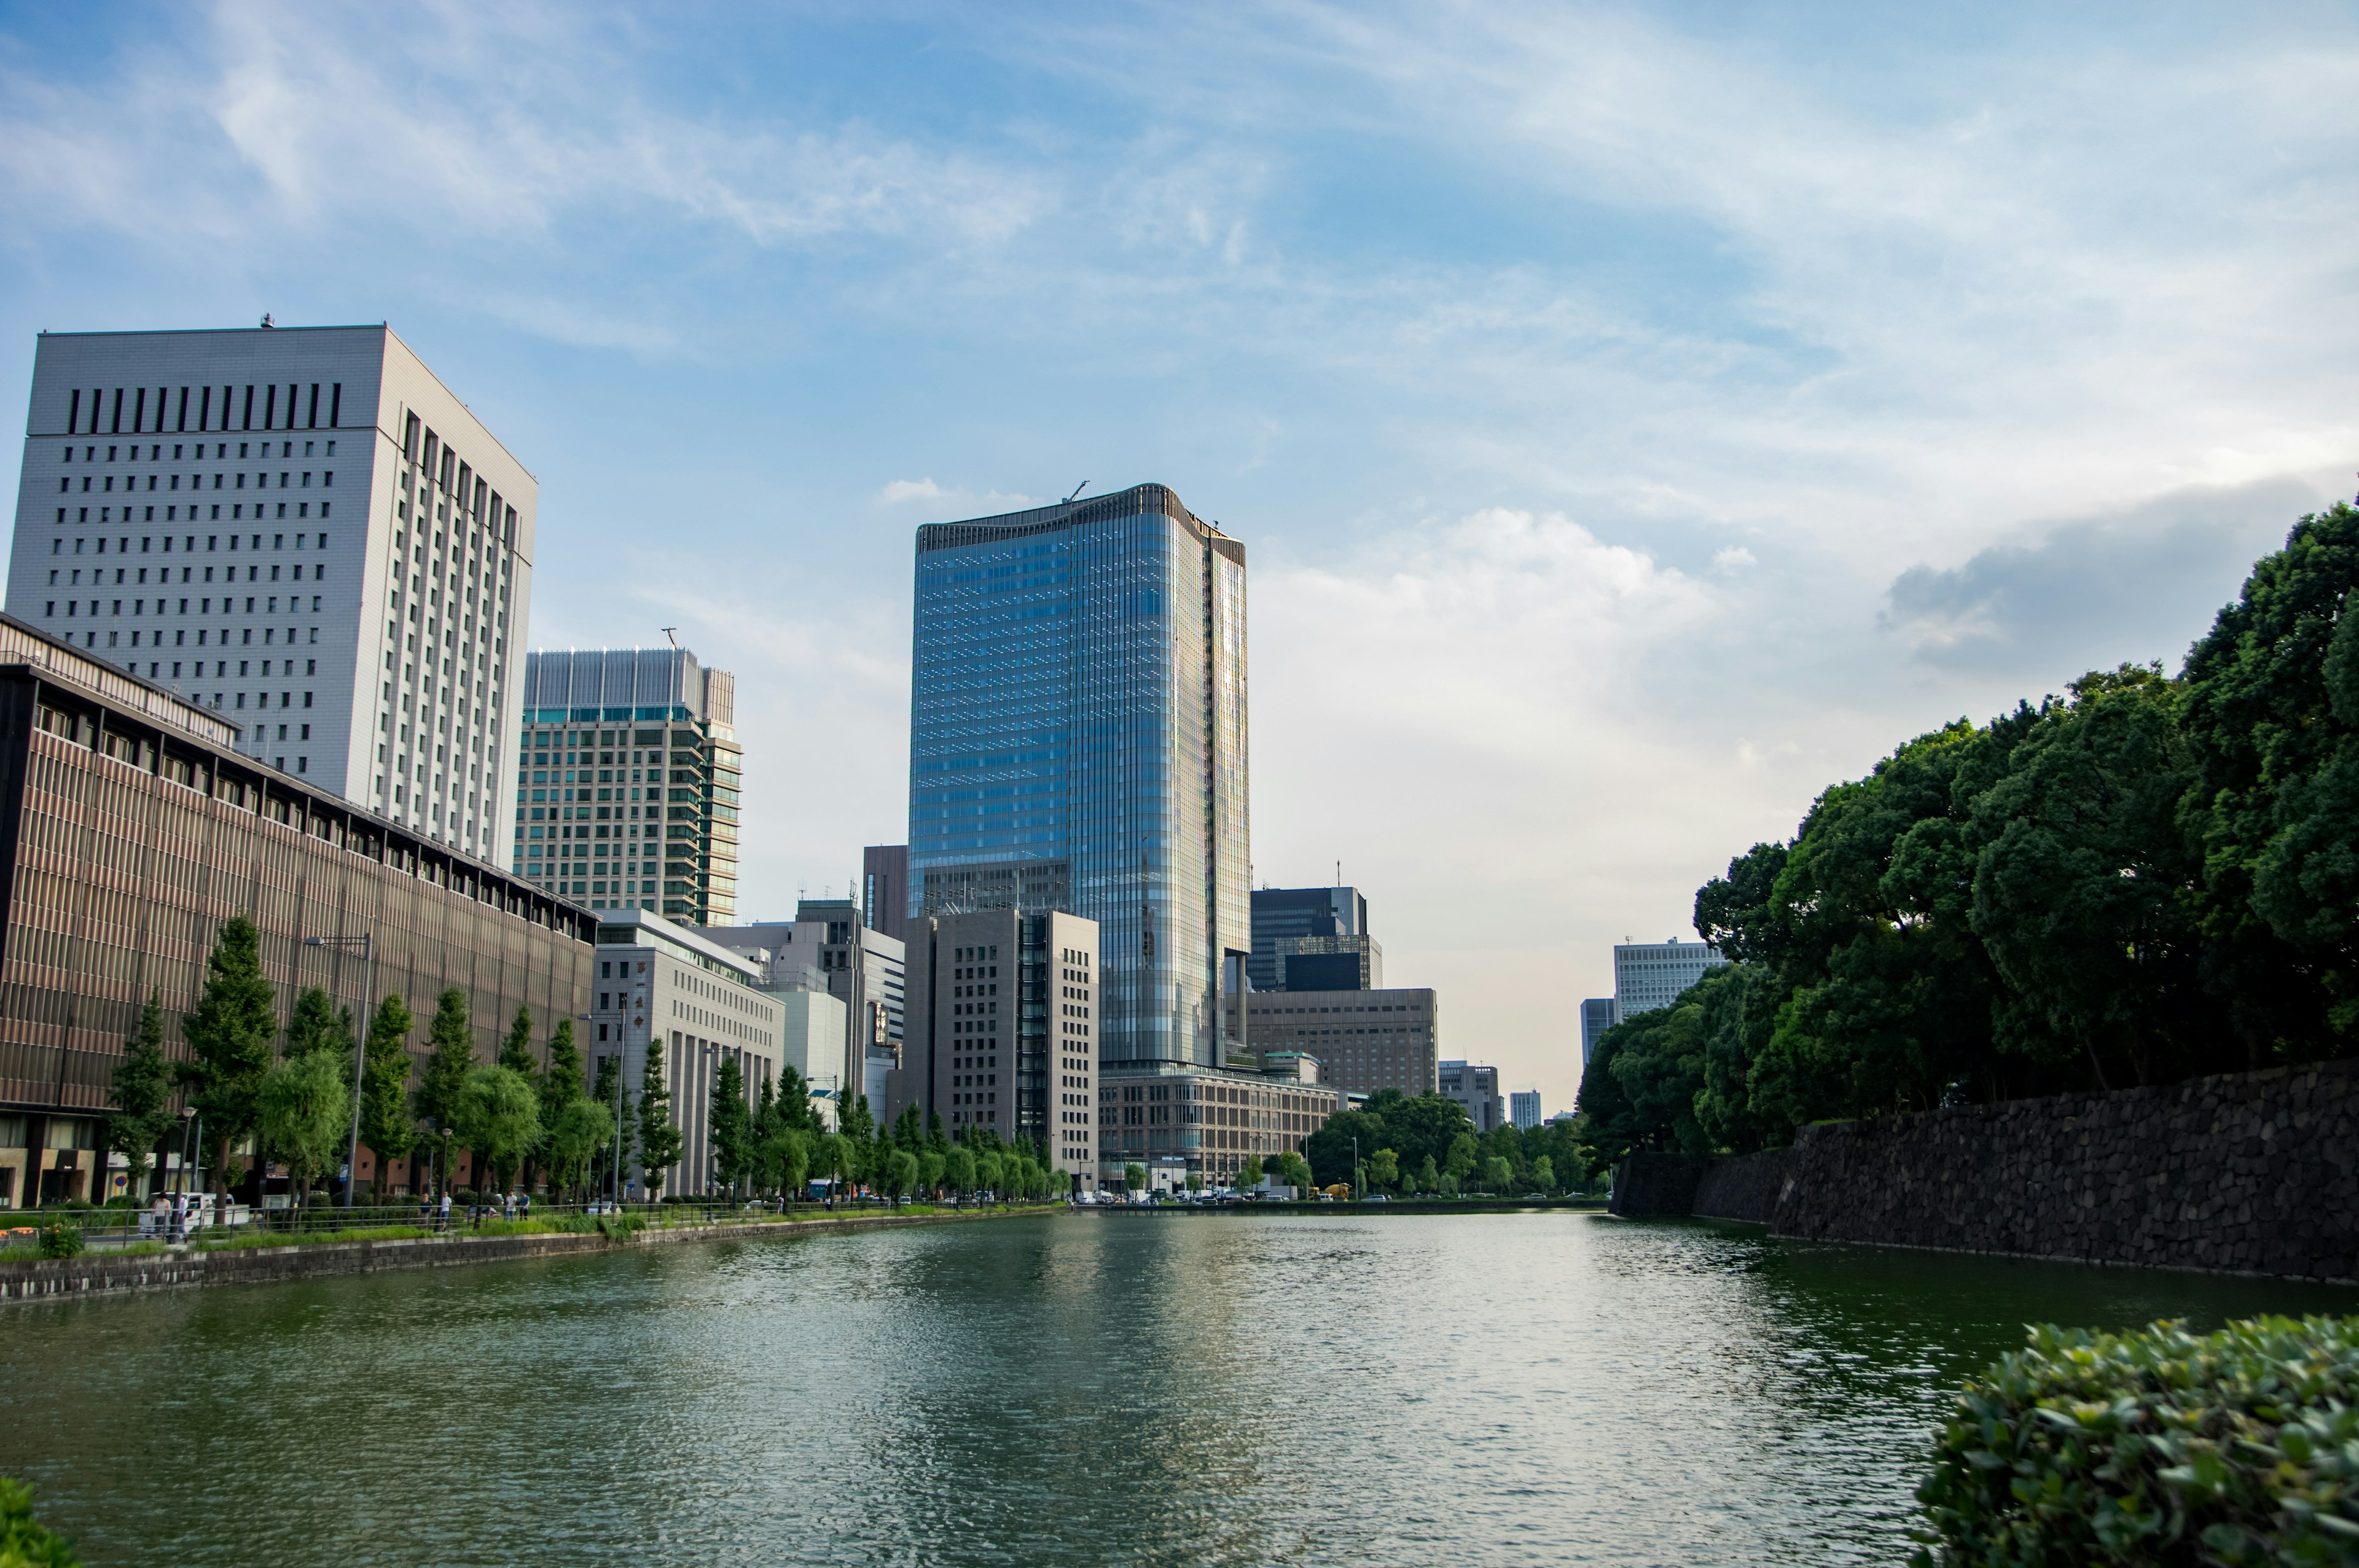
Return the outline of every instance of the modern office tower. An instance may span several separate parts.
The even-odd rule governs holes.
[[[1701,979],[1707,968],[1726,961],[1714,947],[1703,943],[1683,943],[1675,937],[1662,944],[1621,944],[1614,948],[1615,986],[1614,1022],[1618,1022],[1644,1012],[1668,1006],[1683,991]]]
[[[697,935],[746,957],[763,955],[770,987],[815,982],[844,1005],[845,1032],[840,1054],[823,1057],[814,1043],[805,1073],[817,1088],[820,1079],[831,1078],[843,1105],[868,1094],[872,1117],[886,1114],[885,1075],[899,1065],[905,1028],[905,945],[863,924],[859,904],[850,898],[799,901],[795,921],[700,927]]]
[[[6,600],[9,612],[91,656],[158,683],[239,727],[238,752],[484,861],[508,865],[507,792],[534,556],[537,481],[394,333],[381,326],[270,329],[41,334],[38,341]]]
[[[700,665],[692,652],[669,648],[532,652],[527,665],[512,871],[597,907],[639,908],[685,925],[725,925],[735,914],[742,755],[734,729],[734,675]]]
[[[995,907],[1073,913],[1096,922],[1102,933],[1096,984],[1101,1074],[1221,1062],[1218,988],[1225,952],[1249,947],[1245,547],[1191,514],[1169,489],[1151,483],[1099,499],[920,528],[916,546],[909,819],[910,910],[947,914]]]
[[[1278,937],[1275,944],[1274,964],[1277,991],[1314,991],[1385,989],[1382,948],[1373,936],[1361,934]]]
[[[1586,999],[1581,1003],[1582,1062],[1583,1068],[1587,1067],[1598,1041],[1616,1022],[1614,998]]]
[[[1439,1066],[1439,1093],[1456,1101],[1464,1108],[1477,1134],[1486,1134],[1499,1128],[1505,1118],[1505,1106],[1498,1090],[1496,1067],[1459,1061],[1442,1061]]]
[[[661,1194],[697,1195],[724,1188],[729,1184],[715,1168],[710,1132],[714,1091],[724,1063],[735,1060],[749,1108],[760,1100],[763,1085],[776,1083],[780,1058],[780,1006],[762,989],[762,967],[653,914],[633,909],[614,909],[600,914],[592,1038],[587,1049],[592,1083],[603,1060],[620,1054],[629,1114],[635,1115],[645,1086],[648,1046],[654,1045],[670,1098],[670,1123],[682,1136],[681,1161],[654,1185]]]
[[[1063,913],[1030,914],[1003,907],[967,914],[917,915],[908,920],[907,1034],[903,1054],[903,1099],[937,1117],[953,1138],[986,1130],[1003,1140],[1040,1144],[1055,1168],[1069,1173],[1082,1191],[1095,1190],[1098,1172],[1095,1150],[1099,930],[1093,922]]]
[[[871,928],[906,942],[909,900],[908,892],[909,859],[908,845],[867,846],[863,851],[864,870],[861,894],[864,919]]]
[[[1279,964],[1281,941],[1310,938],[1364,938],[1370,935],[1366,899],[1354,888],[1340,886],[1298,889],[1256,889],[1250,894],[1252,940],[1248,973],[1255,989],[1270,992],[1288,988]],[[1352,983],[1332,983],[1342,971],[1340,964],[1296,968],[1299,989],[1380,989],[1382,985],[1380,954],[1370,941],[1363,949],[1349,942],[1334,949],[1292,949],[1298,952],[1344,952],[1364,949],[1363,968],[1374,968],[1374,979]]]
[[[161,996],[170,1055],[185,1055],[180,1020],[196,1006],[223,922],[234,914],[255,921],[279,1019],[314,985],[365,1018],[374,999],[400,994],[420,1022],[410,1046],[420,1058],[440,993],[463,988],[478,1060],[490,1062],[521,1006],[532,1011],[536,1051],[544,1053],[556,1022],[588,1011],[596,917],[408,827],[367,814],[314,778],[255,764],[228,719],[9,617],[0,621],[0,866],[10,867],[5,924],[0,925],[0,1207],[108,1196],[103,1129],[115,1070],[148,999]],[[408,1191],[417,1167],[408,1157],[384,1171],[364,1144],[357,1177],[364,1189]],[[477,1184],[470,1152],[458,1152],[457,1181]],[[364,964],[360,937],[372,938],[373,963]]]
[[[1318,1059],[1320,1082],[1349,1094],[1366,1095],[1389,1087],[1412,1098],[1437,1090],[1440,1022],[1437,992],[1430,989],[1400,989],[1392,990],[1249,993],[1247,1038],[1251,1049],[1266,1063],[1287,1052],[1301,1052]]]
[[[1514,1126],[1520,1130],[1528,1130],[1540,1125],[1543,1119],[1538,1091],[1513,1091],[1509,1096],[1510,1116]]]

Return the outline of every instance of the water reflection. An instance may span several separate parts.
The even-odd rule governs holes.
[[[2256,1311],[2355,1310],[2354,1292],[2238,1281],[1778,1243],[1732,1227],[1614,1222],[1585,1216],[1075,1216],[10,1310],[0,1343],[0,1468],[29,1476],[92,1563],[500,1563],[625,1557],[655,1563],[1518,1563],[1558,1559],[1621,1563],[1889,1562],[1897,1556],[1922,1441],[1958,1377],[2014,1345],[2036,1319],[2124,1325],[2175,1314],[2206,1325]]]

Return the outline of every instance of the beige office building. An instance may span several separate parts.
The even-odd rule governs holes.
[[[1315,1065],[1286,1056],[1261,1072],[1155,1064],[1106,1075],[1098,1087],[1100,1177],[1110,1188],[1123,1185],[1125,1165],[1134,1162],[1148,1167],[1150,1186],[1167,1187],[1191,1172],[1212,1187],[1230,1185],[1241,1163],[1249,1154],[1266,1160],[1287,1151],[1299,1152],[1304,1141],[1342,1107],[1342,1093],[1321,1083],[1301,1081],[1297,1072],[1315,1070]]]
[[[1411,1097],[1438,1091],[1440,1043],[1437,991],[1428,988],[1379,990],[1253,992],[1247,998],[1250,1045],[1256,1054],[1302,1052],[1320,1060],[1321,1083],[1347,1094],[1366,1095],[1388,1087]]]

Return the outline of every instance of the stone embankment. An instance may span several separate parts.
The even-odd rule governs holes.
[[[400,1270],[508,1261],[690,1242],[771,1239],[821,1233],[962,1221],[1057,1211],[1027,1208],[911,1215],[872,1214],[748,1223],[665,1226],[617,1235],[558,1233],[481,1237],[462,1233],[428,1237],[263,1247],[194,1248],[144,1254],[93,1251],[71,1259],[0,1261],[0,1303],[222,1284],[280,1282]]]
[[[2359,1281],[2359,1060],[2197,1079],[2164,1087],[1998,1103],[1802,1128],[1789,1149],[1736,1157],[1637,1155],[1616,1176],[1613,1212],[1627,1216],[1680,1214],[1765,1222],[1777,1236],[2082,1261],[2192,1269],[2339,1281]]]

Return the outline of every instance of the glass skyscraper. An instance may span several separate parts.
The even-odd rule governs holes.
[[[1100,968],[1094,1008],[1102,1064],[1220,1065],[1219,989],[1224,953],[1250,948],[1245,552],[1242,544],[1190,514],[1170,489],[1148,483],[1112,496],[920,528],[917,538],[908,842],[910,913],[951,914],[993,907],[1065,911],[1098,921]],[[1059,1006],[1026,993],[1024,1006]]]

